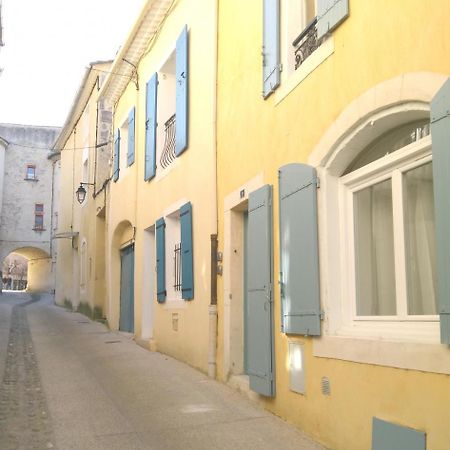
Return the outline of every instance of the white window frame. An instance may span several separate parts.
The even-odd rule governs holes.
[[[294,48],[292,43],[306,28],[310,21],[307,17],[307,8],[308,0],[300,0],[303,4],[298,11],[294,11],[292,0],[280,0],[280,57],[283,70],[281,73],[281,83],[285,82],[290,76],[296,72],[295,65]],[[314,18],[317,14],[317,0],[313,0],[314,6]]]
[[[185,309],[188,303],[182,297],[182,290],[176,291],[173,286],[174,282],[174,263],[173,259],[174,249],[174,244],[181,242],[181,229],[180,212],[181,206],[185,204],[188,200],[184,198],[174,203],[164,210],[163,215],[165,219],[165,257],[166,263],[165,268],[166,272],[166,300],[163,304],[164,309]]]
[[[305,59],[303,63],[295,70],[294,65],[288,63],[294,58],[294,48],[287,29],[289,20],[286,16],[289,12],[289,7],[284,7],[290,0],[282,0],[280,3],[280,34],[279,38],[280,48],[280,60],[281,64],[280,85],[275,92],[275,104],[277,105],[281,102],[305,79],[321,64],[334,53],[334,39],[332,35],[327,37],[315,51]],[[303,31],[309,23],[308,18],[299,17],[298,24],[299,22],[297,37]],[[314,0],[315,16],[317,16],[318,5],[316,0]]]
[[[342,325],[336,334],[353,335],[368,337],[416,340],[423,342],[439,342],[439,315],[407,315],[407,289],[403,217],[403,200],[401,194],[402,173],[431,161],[431,136],[424,138],[367,165],[338,179],[339,225],[340,246],[342,250],[341,259],[341,273]],[[392,179],[394,240],[395,244],[394,254],[395,260],[397,316],[356,316],[356,278],[354,240],[353,194],[357,191],[388,179]]]
[[[175,158],[167,167],[163,168],[160,161],[163,153],[165,140],[165,124],[172,115],[176,113],[176,46],[171,46],[159,67],[158,71],[158,77],[156,117],[157,124],[155,157],[156,159],[156,179],[159,180],[165,177],[173,168],[177,164],[178,158]],[[172,64],[174,65],[173,70],[169,71],[167,68]],[[176,117],[175,119],[175,127],[176,125]]]

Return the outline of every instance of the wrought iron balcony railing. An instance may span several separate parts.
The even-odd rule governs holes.
[[[317,22],[317,17],[315,17],[292,43],[294,47],[295,63],[295,70],[297,70],[304,61],[321,45],[323,41],[326,37],[326,35],[318,39],[317,34],[317,30],[316,26]]]
[[[174,161],[176,157],[175,148],[175,138],[176,120],[176,116],[174,113],[165,123],[165,135],[164,144],[160,159],[160,164],[162,168],[166,168]]]

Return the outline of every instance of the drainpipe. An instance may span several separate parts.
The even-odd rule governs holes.
[[[213,134],[214,156],[214,185],[215,189],[214,198],[215,228],[215,234],[211,234],[211,298],[209,308],[209,329],[208,352],[208,377],[216,379],[217,363],[216,365],[217,353],[218,330],[217,324],[218,320],[217,301],[217,257],[218,241],[217,236],[218,222],[217,179],[217,75],[218,53],[218,6],[219,0],[215,0],[213,8],[214,8],[215,29],[214,28],[215,40],[214,54],[212,59],[214,64],[213,71],[214,82],[213,95]]]
[[[211,301],[209,307],[209,335],[208,358],[208,377],[215,379],[216,377],[216,368],[217,346],[217,268],[217,247],[218,245],[217,234],[212,234],[211,237]]]

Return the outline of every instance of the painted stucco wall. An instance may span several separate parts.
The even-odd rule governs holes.
[[[331,53],[295,87],[287,79],[266,101],[262,97],[262,2],[220,1],[219,14],[218,117],[218,193],[219,249],[224,252],[224,269],[234,271],[232,247],[224,247],[224,240],[232,240],[230,201],[244,188],[248,191],[267,183],[274,186],[274,304],[276,375],[276,397],[272,399],[256,396],[265,407],[293,423],[331,448],[346,450],[370,449],[372,416],[378,417],[427,432],[427,450],[446,449],[450,440],[448,403],[450,398],[449,375],[416,370],[396,369],[395,346],[384,352],[384,363],[379,365],[341,360],[343,356],[316,357],[319,339],[288,336],[280,332],[280,295],[276,284],[279,271],[278,207],[278,168],[292,162],[308,163],[312,153],[337,126],[349,130],[369,111],[375,112],[384,105],[397,104],[411,100],[426,101],[450,73],[449,50],[450,30],[446,23],[450,13],[450,2],[437,0],[431,6],[419,1],[350,1],[350,15],[332,34]],[[242,296],[242,285],[226,285],[224,279],[231,274],[226,272],[218,283],[219,306],[218,375],[226,381],[231,373],[225,365],[230,329],[224,318],[233,298]],[[302,395],[289,390],[288,342],[301,342],[305,348],[306,394]],[[427,358],[436,350],[448,364],[450,357],[449,348],[434,343],[420,354],[415,346],[399,347],[416,359]],[[321,394],[321,377],[329,377],[332,393],[328,396]],[[377,344],[369,340],[359,349],[362,354],[373,352]],[[330,286],[325,284],[322,293],[322,301]],[[342,340],[340,347],[354,345]]]
[[[30,259],[28,267],[29,272],[27,290],[33,292],[48,292],[54,289],[54,278],[52,272],[52,261],[50,258],[31,260]]]
[[[86,103],[79,105],[79,117],[68,117],[76,122],[68,131],[68,138],[61,152],[61,167],[60,171],[61,185],[58,219],[58,246],[56,300],[58,304],[70,303],[74,309],[79,309],[92,316],[95,310],[96,318],[104,315],[106,290],[105,283],[105,216],[106,186],[109,178],[111,147],[110,137],[111,121],[111,113],[103,103],[97,103],[97,95],[103,79],[103,71],[108,69],[110,63],[94,63],[85,84],[81,89],[79,99],[83,98],[84,92],[88,92]],[[87,192],[85,201],[80,205],[74,195],[81,182],[91,184],[84,186]]]
[[[0,259],[2,260],[11,252],[19,249],[30,248],[36,248],[46,253],[50,258],[51,248],[50,242],[51,230],[52,190],[52,163],[48,158],[51,147],[59,131],[57,127],[37,127],[25,125],[0,124],[0,136],[8,142],[5,152],[4,165],[2,212],[0,220]],[[35,203],[40,203],[44,205],[44,230],[35,230]],[[28,163],[36,166],[36,180],[25,180]],[[52,289],[54,285],[50,279],[44,283],[47,289]],[[29,276],[33,276],[30,271]],[[28,252],[24,250],[24,254]]]
[[[72,218],[73,216],[75,184],[74,175],[74,153],[70,151],[66,151],[62,150],[60,155],[61,167],[60,177],[61,181],[60,194],[58,208],[58,218],[57,233],[68,233],[68,237],[74,231]],[[70,237],[58,239],[58,254],[56,268],[56,277],[57,281],[55,289],[55,303],[62,304],[66,301],[75,302],[75,289],[73,275],[74,271],[73,264],[73,254],[75,251],[72,246],[74,240]],[[66,148],[75,148],[75,144],[73,134],[68,140],[66,144]],[[77,280],[77,286],[80,281]]]
[[[136,105],[136,155],[134,164],[129,167],[121,167],[119,181],[111,183],[108,213],[108,265],[110,314],[109,321],[114,328],[118,326],[119,315],[118,246],[125,243],[126,238],[123,234],[123,227],[135,227],[135,335],[153,348],[173,356],[206,372],[208,368],[208,356],[210,285],[210,235],[216,232],[215,203],[215,146],[214,129],[215,95],[215,2],[200,0],[193,5],[191,1],[179,1],[166,18],[155,40],[140,62],[138,69],[141,89],[137,92],[134,84],[130,83],[116,105],[114,113],[114,129],[121,126],[131,108]],[[155,71],[159,71],[175,47],[176,41],[186,23],[189,31],[189,142],[187,150],[170,165],[162,175],[158,160],[156,178],[144,183],[144,161],[146,96],[145,85]],[[194,299],[190,301],[168,298],[163,305],[156,302],[155,272],[155,248],[154,225],[156,220],[175,210],[187,201],[191,202],[193,210],[194,284]],[[172,274],[168,272],[166,283],[172,283]],[[159,100],[162,104],[167,97],[162,96]]]

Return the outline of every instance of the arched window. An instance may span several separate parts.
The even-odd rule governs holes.
[[[342,245],[345,250],[344,264],[349,270],[347,293],[351,301],[353,320],[374,320],[379,319],[408,321],[434,318],[437,314],[436,297],[436,261],[431,144],[428,119],[402,125],[387,132],[361,150],[345,170],[339,181],[340,187],[341,223],[344,231]]]
[[[353,126],[342,131],[335,143],[322,158],[317,168],[321,183],[318,192],[319,241],[321,272],[321,300],[325,314],[324,333],[328,335],[435,343],[439,342],[439,321],[436,291],[436,249],[434,226],[434,206],[432,164],[432,148],[428,105],[413,101],[376,110]]]

